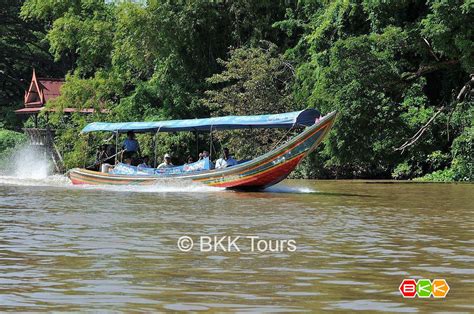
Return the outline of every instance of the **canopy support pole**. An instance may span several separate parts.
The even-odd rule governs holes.
[[[118,134],[119,134],[118,131],[113,132],[115,133],[115,153],[116,151],[115,158],[115,166],[118,162],[117,163],[118,159],[117,161],[118,157],[117,159],[118,153],[118,137],[119,139]]]
[[[196,146],[197,154],[196,157],[198,161],[199,158],[199,135],[197,129],[195,132],[196,142]]]
[[[161,126],[157,129],[157,130],[154,136],[154,140],[153,155],[153,167],[156,168],[157,166],[157,151],[156,153],[157,145],[157,141],[158,133],[160,132]]]
[[[156,153],[157,145],[157,137],[159,129],[155,133],[153,137],[153,168],[156,168],[157,166],[157,151]]]
[[[209,160],[212,160],[212,151],[213,145],[212,130],[212,126],[211,124],[210,133],[210,145],[209,156]]]
[[[89,144],[92,142],[91,139],[91,133],[88,133],[87,136],[87,147],[88,147],[92,146]],[[86,161],[84,158],[83,163],[83,168],[86,169]],[[100,169],[100,163],[99,165],[99,171]]]

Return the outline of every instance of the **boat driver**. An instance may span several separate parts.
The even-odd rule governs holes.
[[[237,163],[237,162],[230,154],[228,148],[224,148],[223,151],[223,157],[218,159],[216,162],[215,167],[217,169],[224,168],[236,165]]]
[[[141,154],[140,146],[138,142],[135,137],[135,133],[132,131],[128,131],[127,134],[127,138],[123,143],[122,148],[125,150],[123,154],[123,159],[130,158],[136,158],[140,156]]]

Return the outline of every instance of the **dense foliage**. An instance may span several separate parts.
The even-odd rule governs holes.
[[[77,138],[78,131],[87,121],[98,120],[113,121],[203,117],[222,114],[245,114],[290,111],[314,106],[324,112],[339,111],[339,119],[322,149],[310,156],[298,169],[297,175],[303,177],[352,177],[405,179],[425,176],[423,180],[473,180],[473,84],[467,85],[459,100],[458,95],[474,71],[474,3],[469,0],[321,0],[289,2],[285,1],[163,1],[151,0],[147,3],[116,2],[93,0],[26,0],[20,10],[18,2],[6,2],[2,4],[16,26],[1,33],[10,65],[22,71],[11,71],[27,79],[28,62],[45,72],[67,70],[66,83],[59,98],[48,105],[56,108],[69,107],[107,109],[107,114],[57,116],[50,120],[59,131],[58,144],[64,152],[66,164],[70,167],[90,162],[85,151],[92,152],[95,145],[106,137]],[[241,159],[268,149],[282,136],[281,132],[245,132],[216,133],[216,146],[228,145]],[[193,134],[160,136],[159,152],[172,151],[177,156],[196,155],[197,143]],[[28,44],[37,47],[30,59],[15,59],[16,51]],[[16,93],[0,94],[10,104],[20,102],[18,87]],[[143,136],[141,140],[147,153],[151,153],[151,138]],[[402,145],[425,126],[420,137],[408,146]],[[15,45],[16,32],[28,37],[21,46]],[[32,60],[49,60],[41,65]],[[201,142],[208,140],[208,135],[201,135]]]

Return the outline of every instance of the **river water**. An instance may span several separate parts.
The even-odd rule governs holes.
[[[68,311],[89,310],[158,311],[195,310],[259,312],[324,311],[363,311],[424,312],[431,311],[474,312],[474,184],[422,184],[386,182],[372,183],[357,181],[286,181],[262,193],[240,193],[188,184],[174,186],[167,183],[143,189],[130,187],[112,188],[88,188],[71,186],[66,178],[56,176],[36,180],[0,177],[0,311]],[[443,299],[404,299],[397,289],[404,278],[444,278],[450,286],[449,294]],[[220,247],[209,253],[206,238],[215,236],[240,237],[229,253]],[[188,252],[181,252],[176,243],[184,235],[194,240],[194,247]],[[251,236],[258,236],[264,245],[252,249]],[[276,252],[265,250],[265,245],[275,248],[277,243],[282,244]],[[294,251],[287,243],[294,241]]]

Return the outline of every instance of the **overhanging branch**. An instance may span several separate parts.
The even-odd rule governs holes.
[[[435,119],[445,108],[445,106],[441,106],[438,110],[428,121],[425,125],[418,130],[415,134],[399,147],[394,149],[396,150],[394,151],[402,151],[402,154],[406,148],[415,144],[424,133],[426,131],[429,126]]]

